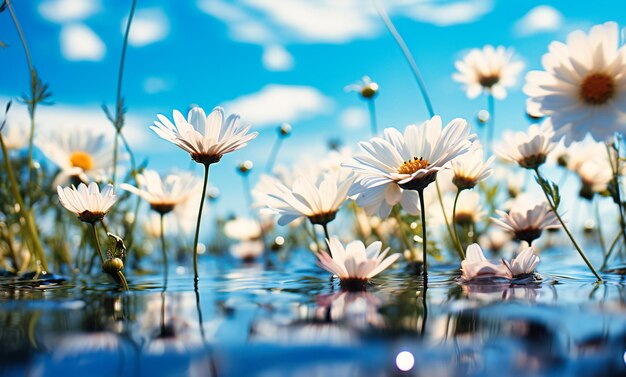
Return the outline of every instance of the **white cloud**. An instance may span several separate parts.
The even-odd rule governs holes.
[[[223,105],[229,113],[239,113],[245,121],[251,122],[255,127],[272,126],[284,122],[294,122],[330,112],[334,102],[315,88],[307,86],[294,86],[271,84],[265,86],[258,92],[242,96],[226,103]]]
[[[145,92],[149,94],[154,94],[159,93],[170,90],[170,85],[167,80],[160,77],[147,77],[143,82],[143,87]]]
[[[475,0],[473,1],[458,1],[450,3],[438,4],[434,2],[423,2],[416,4],[410,8],[406,8],[408,16],[418,21],[427,22],[439,26],[450,26],[450,25],[471,23],[476,21],[484,15],[492,10],[493,5],[491,0]]]
[[[198,6],[202,11],[222,20],[228,25],[230,34],[233,39],[243,42],[265,45],[270,44],[309,43],[346,43],[356,39],[374,38],[384,31],[381,21],[371,2],[359,0],[293,0],[287,1],[265,0],[238,0],[234,1],[216,0],[198,0]],[[473,22],[492,10],[492,0],[459,0],[441,4],[431,0],[387,0],[384,4],[391,16],[404,16],[420,21],[442,26]]]
[[[94,31],[85,25],[77,23],[64,26],[61,31],[60,36],[61,51],[66,60],[76,60],[97,61],[102,60],[106,52],[106,48],[103,42]]]
[[[79,21],[87,18],[97,12],[102,8],[99,0],[49,0],[40,3],[38,10],[41,16],[49,21],[61,23],[71,21]]]
[[[342,111],[339,117],[339,122],[341,126],[347,129],[357,129],[362,128],[368,124],[369,124],[369,116],[367,111],[361,107],[353,106],[347,108]]]
[[[274,45],[272,46],[268,46],[264,48],[263,57],[263,63],[266,69],[272,71],[287,71],[292,69],[294,65],[293,56],[283,47],[279,45]]]
[[[82,127],[88,127],[113,137],[114,133],[114,128],[106,117],[100,106],[96,104],[90,105],[72,105],[56,103],[51,106],[41,106],[37,108],[37,113],[36,117],[37,125],[36,132],[45,132],[52,129]],[[125,124],[123,132],[133,149],[147,148],[151,146],[150,140],[155,140],[150,138],[151,131],[148,128],[146,119],[133,115],[127,115],[125,119]],[[28,124],[29,120],[26,106],[15,106],[15,102],[8,115],[8,121],[12,124]],[[10,99],[0,97],[0,103],[4,104]]]
[[[558,30],[563,25],[563,15],[556,9],[547,5],[542,5],[533,8],[528,13],[515,23],[514,30],[517,35],[522,36],[526,36],[538,33]]]
[[[153,8],[149,9],[143,9],[139,10],[135,13],[131,27],[128,41],[132,46],[139,47],[145,46],[165,39],[169,33],[169,20],[163,11],[158,8]],[[127,18],[122,21],[122,33],[125,33],[126,26],[128,21]]]

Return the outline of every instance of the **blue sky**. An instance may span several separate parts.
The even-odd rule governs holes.
[[[245,213],[240,198],[240,180],[235,171],[236,163],[250,158],[259,167],[252,178],[256,178],[266,160],[279,122],[292,122],[294,134],[286,143],[277,161],[288,164],[303,154],[313,157],[323,153],[328,138],[341,138],[347,146],[369,137],[366,107],[353,93],[344,93],[344,86],[368,74],[382,87],[377,102],[379,126],[400,128],[428,117],[417,87],[400,52],[378,17],[370,1],[346,0],[317,0],[157,1],[139,0],[128,53],[123,91],[128,109],[128,124],[126,132],[140,159],[148,158],[150,166],[162,171],[190,168],[188,154],[161,140],[148,128],[158,112],[170,115],[173,109],[185,110],[193,103],[208,109],[223,104],[228,112],[237,111],[262,133],[250,146],[225,158],[212,172],[211,181],[223,191],[223,208]],[[508,0],[444,1],[395,0],[383,2],[423,72],[436,111],[446,120],[461,116],[473,120],[477,111],[485,107],[485,97],[469,101],[458,84],[451,81],[455,61],[470,48],[491,44],[513,47],[527,69],[540,69],[540,59],[551,40],[563,40],[574,28],[587,30],[594,24],[613,20],[624,26],[626,15],[619,0],[593,2]],[[14,6],[30,47],[35,66],[51,88],[55,105],[40,112],[40,128],[74,126],[101,128],[103,132],[113,132],[100,109],[100,103],[114,103],[123,25],[132,1],[50,0],[42,1],[18,1]],[[0,98],[3,102],[27,90],[28,78],[23,52],[8,13],[0,14],[0,39],[10,46],[0,51],[0,68],[3,73]],[[524,76],[505,100],[497,103],[498,128],[523,129],[528,123],[524,115],[524,96],[520,90]],[[13,123],[26,123],[24,106],[12,115]]]

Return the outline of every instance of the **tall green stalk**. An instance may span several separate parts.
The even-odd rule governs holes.
[[[456,221],[456,212],[458,199],[460,195],[461,191],[462,190],[457,190],[454,201],[453,208],[452,223],[452,227],[454,231],[454,242],[460,255],[462,259],[465,259],[465,255],[463,251],[463,249],[458,233]]]
[[[128,19],[125,30],[120,63],[118,74],[116,97],[116,108],[114,122],[116,133],[114,140],[113,161],[113,166],[112,181],[115,185],[116,177],[116,170],[118,155],[118,143],[124,123],[124,114],[125,110],[121,96],[123,73],[124,66],[129,34],[131,25],[135,11],[136,4],[136,0],[133,0],[130,13]]]
[[[595,276],[599,282],[602,282],[603,280],[597,272],[580,247],[576,241],[563,220],[557,211],[557,207],[550,195],[546,190],[544,186],[540,184],[540,185],[548,203],[561,225],[564,230],[581,257],[584,261],[588,267]],[[537,176],[538,181],[545,181],[540,172],[538,167],[534,169]]]
[[[204,177],[203,188],[199,208],[197,220],[196,229],[193,246],[194,250],[194,257],[193,261],[194,273],[194,281],[197,283],[199,279],[197,259],[198,259],[199,236],[202,214],[208,182],[209,174],[209,164],[204,164]]]
[[[33,156],[35,128],[35,113],[38,104],[50,97],[47,85],[41,82],[34,67],[28,46],[25,37],[10,0],[5,0],[8,9],[24,50],[25,55],[29,71],[30,85],[30,97],[23,96],[23,100],[28,106],[28,110],[30,122],[30,128],[28,152],[28,174],[27,193],[33,192]],[[33,198],[27,197],[29,205]]]

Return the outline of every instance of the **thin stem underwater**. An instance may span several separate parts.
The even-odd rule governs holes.
[[[197,262],[198,256],[199,234],[203,209],[206,193],[208,183],[209,173],[209,164],[204,164],[204,177],[203,188],[199,208],[196,226],[196,228],[193,246],[194,250],[193,264],[194,270],[194,280],[196,284],[199,279],[198,270],[198,266]]]
[[[564,230],[581,257],[600,283],[603,280],[597,272],[580,247],[567,227],[565,223],[559,214],[556,207],[547,191],[541,186],[547,201],[553,212],[559,221],[561,225]],[[539,171],[539,168],[535,168],[534,170],[537,175],[538,179],[543,179],[543,178]]]

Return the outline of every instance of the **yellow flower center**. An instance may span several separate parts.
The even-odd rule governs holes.
[[[501,77],[497,74],[490,74],[488,75],[480,76],[478,80],[481,86],[482,86],[486,88],[490,88],[494,85],[499,82],[500,78]]]
[[[614,97],[616,90],[616,86],[613,78],[607,74],[601,73],[595,73],[587,76],[583,81],[580,88],[580,98],[586,103],[590,105],[600,105],[604,104],[612,98]]]
[[[414,157],[413,160],[405,161],[402,166],[398,167],[398,173],[403,174],[412,174],[421,169],[426,168],[429,164],[428,160],[426,160],[421,157],[420,158]]]
[[[85,171],[94,168],[94,163],[93,159],[89,153],[82,151],[76,151],[71,154],[69,158],[70,162],[73,167],[78,167]]]

